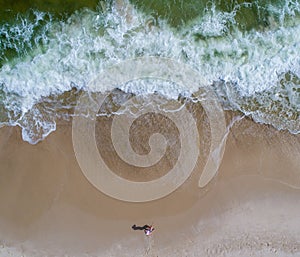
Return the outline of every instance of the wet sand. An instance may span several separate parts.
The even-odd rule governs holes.
[[[4,127],[0,129],[1,148],[0,153],[0,250],[1,256],[62,256],[295,256],[300,255],[300,244],[299,240],[300,220],[300,136],[283,131],[279,132],[269,126],[256,124],[247,117],[233,124],[228,137],[225,152],[218,174],[208,186],[202,189],[198,188],[197,183],[202,171],[206,153],[205,149],[200,151],[199,161],[192,175],[181,187],[171,194],[161,199],[144,203],[132,203],[120,201],[107,196],[95,188],[84,176],[76,160],[72,143],[72,122],[61,122],[54,133],[35,146],[22,141],[20,129]],[[114,153],[105,155],[105,150],[110,149],[109,145],[98,146],[107,162],[120,176],[137,181],[142,181],[163,175],[162,167],[167,169],[174,165],[172,160],[176,154],[152,170],[140,171],[136,168],[131,174],[130,167],[120,163]],[[147,238],[139,231],[130,230],[133,224],[143,225],[147,223],[154,223],[156,230],[152,236]],[[227,125],[237,114],[226,112]],[[99,126],[103,128],[106,124],[102,119]],[[204,126],[200,121],[197,126]],[[98,136],[105,138],[105,133]]]

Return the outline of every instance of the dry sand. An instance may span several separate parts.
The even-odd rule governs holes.
[[[19,129],[5,127],[0,129],[1,148],[0,153],[0,256],[185,256],[300,256],[300,136],[278,131],[269,126],[256,124],[245,117],[233,125],[228,137],[224,157],[217,176],[205,189],[197,188],[197,180],[202,171],[205,148],[199,158],[199,164],[191,177],[177,190],[165,198],[146,203],[131,203],[119,201],[106,196],[90,184],[81,171],[76,160],[72,144],[72,132],[70,123],[61,123],[56,130],[45,140],[34,146],[22,141]],[[149,171],[152,175],[143,177],[136,168],[131,175],[129,166],[123,166],[108,154],[108,162],[115,168],[123,168],[124,172],[116,171],[119,175],[138,181],[163,174],[156,173],[161,167]],[[146,238],[141,231],[131,231],[132,224],[142,225],[153,222],[157,230],[151,237]],[[226,113],[227,123],[237,114]],[[172,161],[161,164],[166,167],[173,166]]]

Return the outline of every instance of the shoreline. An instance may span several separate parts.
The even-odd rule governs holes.
[[[268,256],[268,251],[276,256],[289,256],[300,251],[300,247],[296,240],[296,231],[300,231],[300,222],[297,218],[300,208],[300,178],[300,159],[297,155],[300,151],[300,136],[290,134],[284,131],[277,131],[270,126],[253,123],[249,118],[245,118],[233,125],[228,137],[224,156],[218,174],[206,188],[196,190],[197,178],[201,170],[201,160],[192,175],[183,185],[170,195],[155,201],[144,203],[131,203],[118,201],[103,194],[90,184],[80,170],[73,151],[71,123],[58,124],[56,131],[35,146],[22,141],[19,128],[3,127],[0,131],[1,148],[0,153],[1,166],[0,171],[0,203],[2,207],[0,211],[1,245],[0,254],[20,244],[24,256],[47,256],[58,255],[81,256],[85,253],[89,256],[121,256],[148,256],[192,256],[198,252],[211,256],[235,256],[239,253],[248,254],[257,254],[261,251],[262,256]],[[152,240],[146,241],[143,234],[131,230],[132,223],[141,224],[154,222],[156,228]],[[226,111],[227,124],[236,114]],[[285,239],[281,245],[280,232]],[[151,250],[145,255],[146,249]]]

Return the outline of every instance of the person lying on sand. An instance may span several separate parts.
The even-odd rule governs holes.
[[[154,231],[154,227],[151,225],[152,226],[147,225],[141,226],[136,226],[135,223],[132,227],[133,230],[144,230],[144,233],[148,236]]]

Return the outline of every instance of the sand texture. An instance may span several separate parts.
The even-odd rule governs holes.
[[[200,134],[200,152],[197,166],[186,182],[174,192],[164,198],[144,203],[133,203],[116,200],[97,190],[86,178],[77,163],[72,143],[72,122],[61,122],[54,133],[35,146],[22,141],[19,129],[6,127],[0,129],[1,148],[0,153],[0,256],[181,256],[300,256],[300,136],[276,130],[269,126],[256,124],[248,118],[244,118],[233,124],[228,135],[225,151],[217,176],[204,188],[199,188],[198,183],[207,155],[206,147],[209,143],[203,133],[206,127],[205,123],[198,122]],[[117,175],[129,180],[138,182],[152,180],[166,174],[174,164],[178,154],[175,150],[166,152],[167,157],[155,166],[146,170],[128,165],[119,159],[107,139],[109,132],[106,127],[109,123],[108,117],[97,120],[96,131],[96,139],[99,151],[109,166]],[[148,126],[143,126],[133,134],[139,137],[131,140],[137,151],[147,151],[142,147],[149,137]],[[143,225],[153,223],[156,229],[151,237],[145,237],[143,232],[130,230],[133,224]],[[226,125],[239,114],[228,112],[226,116]],[[166,128],[165,120],[157,118],[158,128]],[[170,141],[179,132],[171,128]],[[178,142],[174,139],[175,148]]]

